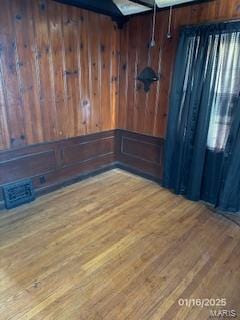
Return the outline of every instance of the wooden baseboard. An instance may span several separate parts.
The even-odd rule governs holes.
[[[163,139],[152,137],[119,129],[108,131],[60,141],[29,146],[23,148],[0,152],[0,208],[4,207],[3,200],[2,187],[7,184],[16,182],[27,178],[32,180],[37,196],[39,196],[89,177],[117,167],[160,183],[162,174],[162,155]]]
[[[121,162],[116,162],[114,166],[114,168],[117,168],[128,172],[141,177],[155,182],[159,184],[163,183],[162,182],[162,178],[156,177],[143,171],[138,169],[135,167],[130,166]]]

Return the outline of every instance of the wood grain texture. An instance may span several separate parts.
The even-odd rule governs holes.
[[[173,37],[170,41],[166,39],[168,11],[164,10],[158,13],[156,24],[156,47],[153,51],[152,65],[161,75],[161,80],[153,85],[149,93],[145,94],[140,83],[136,81],[137,73],[147,64],[147,45],[150,37],[151,21],[149,14],[133,18],[124,26],[123,30],[118,30],[109,17],[61,4],[51,0],[2,0],[0,16],[0,150],[16,148],[37,143],[52,141],[119,128],[164,138],[168,109],[168,104],[172,73],[180,27],[185,24],[194,24],[204,22],[240,18],[240,0],[217,0],[207,3],[175,8],[173,14]]]
[[[104,132],[100,132],[93,134],[47,143],[38,144],[0,152],[0,207],[3,207],[3,200],[2,187],[7,184],[17,182],[26,179],[32,179],[37,195],[49,192],[67,184],[73,183],[90,175],[98,173],[111,168],[115,160],[115,131],[111,130]]]
[[[162,175],[163,139],[130,132],[123,130],[112,130],[46,143],[41,143],[10,150],[0,151],[0,208],[3,208],[3,198],[2,189],[4,185],[26,179],[31,179],[38,196],[44,193],[50,192],[64,185],[73,183],[94,174],[116,167],[120,167],[153,180],[161,181]]]
[[[132,18],[124,27],[120,35],[121,50],[120,67],[120,91],[119,108],[117,116],[117,127],[132,131],[151,135],[159,137],[164,137],[166,128],[172,74],[179,34],[180,27],[189,24],[198,24],[213,21],[228,20],[240,18],[240,0],[214,0],[206,3],[184,6],[173,9],[172,39],[167,39],[168,16],[169,10],[164,10],[157,13],[156,26],[156,46],[152,52],[152,66],[161,76],[161,80],[153,84],[149,93],[145,93],[141,84],[136,79],[138,74],[147,64],[147,46],[150,40],[151,26],[151,15],[144,15]]]
[[[54,141],[115,128],[115,113],[118,101],[119,31],[109,17],[103,16],[74,7],[63,5],[51,0],[2,0],[0,16],[0,149],[14,148],[42,142]]]
[[[178,305],[178,298],[226,298],[228,310],[236,310],[239,316],[240,248],[239,227],[222,217],[211,212],[202,204],[190,202],[163,189],[154,183],[118,170],[114,170],[42,197],[35,202],[12,211],[0,214],[0,303],[1,319],[21,320],[25,319],[92,320],[100,319],[109,320],[136,320],[209,319],[211,308],[182,307]]]
[[[155,181],[161,182],[162,178],[163,160],[163,154],[164,140],[160,138],[131,132],[124,130],[119,129],[115,131],[115,158],[119,165],[119,167],[124,169]]]

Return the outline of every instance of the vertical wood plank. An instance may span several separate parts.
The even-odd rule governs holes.
[[[7,114],[6,105],[7,107],[6,100],[4,94],[2,71],[0,67],[0,150],[11,147],[10,146],[10,140],[8,124]]]
[[[76,135],[83,135],[86,133],[86,129],[85,114],[83,110],[81,102],[82,100],[82,94],[81,89],[82,85],[81,78],[81,65],[83,61],[82,62],[81,53],[81,39],[79,35],[79,28],[81,23],[82,17],[82,13],[81,11],[74,8],[73,16],[74,16],[75,23],[74,34],[76,41],[76,51],[77,59],[78,71],[78,75],[76,83],[75,82],[76,88],[76,110],[77,116],[76,123],[77,121],[76,128]]]
[[[38,89],[35,80],[36,76],[35,61],[35,57],[36,49],[34,39],[32,19],[31,12],[29,4],[29,0],[24,0],[20,2],[14,1],[11,7],[14,16],[19,18],[14,20],[16,43],[18,54],[18,60],[17,64],[19,68],[19,76],[20,81],[19,86],[23,104],[24,116],[26,127],[26,143],[30,144],[43,141],[43,134],[42,130],[43,126],[39,101]]]
[[[119,98],[119,76],[120,54],[120,35],[116,25],[112,25],[111,46],[111,56],[110,61],[111,65],[110,72],[110,83],[111,81],[110,88],[111,95],[110,102],[110,107],[111,123],[108,127],[109,129],[113,129],[117,127],[117,123]]]
[[[81,96],[81,110],[83,118],[82,123],[84,127],[84,132],[87,133],[90,126],[91,115],[90,111],[91,105],[90,107],[91,102],[90,97],[90,81],[89,60],[88,62],[89,57],[88,53],[89,49],[89,43],[88,45],[89,40],[88,33],[88,11],[82,10],[80,17],[79,27],[80,43],[81,75],[80,74],[81,90],[80,92]]]
[[[128,71],[129,65],[128,57],[129,43],[129,29],[128,24],[125,24],[122,31],[121,30],[120,39],[120,54],[119,75],[119,97],[117,119],[117,127],[122,128],[126,128],[127,111],[128,99],[128,79],[129,69]]]
[[[57,130],[56,134],[59,139],[67,137],[68,133],[67,123],[66,118],[68,114],[67,103],[65,96],[64,77],[65,66],[64,62],[64,50],[62,30],[62,18],[61,14],[63,6],[53,1],[49,3],[48,11],[49,23],[49,34],[51,46],[51,50],[52,56],[51,61],[53,70],[51,72],[54,84],[55,99],[56,109],[56,118]]]
[[[34,30],[36,46],[36,54],[37,62],[36,66],[37,70],[37,83],[39,92],[40,102],[39,100],[42,113],[43,133],[44,137],[44,141],[48,141],[55,140],[57,137],[56,112],[54,92],[53,84],[51,80],[51,74],[52,70],[51,65],[51,51],[49,39],[47,9],[48,11],[48,2],[45,0],[40,0],[36,1],[32,1],[32,5],[34,20]]]
[[[153,68],[157,73],[159,77],[158,82],[153,85],[152,90],[149,92],[149,96],[145,114],[144,126],[144,130],[147,134],[151,135],[156,132],[157,121],[157,117],[160,109],[159,102],[159,95],[161,86],[162,76],[161,70],[162,64],[162,60],[163,50],[162,46],[163,36],[165,31],[164,27],[165,20],[159,17],[156,20],[156,30],[161,30],[161,32],[157,32],[155,38],[156,46],[153,50],[152,64]]]
[[[111,50],[111,39],[112,35],[111,30],[111,26],[108,20],[103,17],[100,17],[100,22],[101,22],[100,26],[101,32],[100,43],[101,65],[101,85],[103,89],[101,95],[101,100],[102,122],[102,129],[105,130],[109,129],[111,125],[111,118],[112,120],[111,114],[112,110],[110,93],[111,87],[111,83],[112,79],[110,79],[111,71],[111,57],[112,59]],[[107,107],[110,106],[110,110],[109,107]]]
[[[23,111],[23,104],[19,86],[17,64],[18,59],[16,47],[16,41],[14,32],[13,19],[18,19],[18,16],[12,18],[11,7],[7,1],[3,1],[1,4],[0,17],[1,25],[0,30],[1,62],[0,60],[1,66],[2,86],[4,98],[4,102],[6,105],[8,124],[10,139],[10,147],[18,147],[26,144],[25,140],[21,138],[25,136],[25,127]]]
[[[103,86],[101,91],[102,82],[101,75],[102,70],[100,53],[101,47],[100,30],[99,32],[100,21],[101,17],[98,16],[89,12],[88,27],[89,46],[88,57],[89,68],[90,72],[89,76],[91,92],[91,100],[90,107],[91,105],[90,115],[89,132],[97,132],[101,130],[102,126],[102,98],[104,90]]]
[[[148,66],[152,66],[153,62],[151,59],[148,62],[148,57],[152,50],[150,52],[149,47],[151,39],[152,21],[152,16],[148,15],[147,17],[139,17],[136,31],[139,30],[138,34],[134,36],[137,38],[137,49],[139,58],[138,61],[137,72],[135,76],[136,86],[136,103],[134,107],[134,132],[139,130],[144,131],[144,124],[146,108],[148,98],[149,94],[145,92],[143,83],[137,80],[138,76],[143,69]]]
[[[128,82],[127,99],[128,97],[127,106],[127,110],[126,129],[130,130],[134,130],[134,110],[136,106],[136,96],[137,82],[136,77],[137,79],[138,66],[139,54],[138,56],[137,41],[136,32],[138,24],[137,19],[133,19],[132,21],[131,19],[128,25],[129,29],[129,48],[132,48],[128,51],[129,59],[129,65]]]
[[[77,47],[76,34],[74,30],[77,30],[78,22],[74,16],[72,7],[68,7],[63,14],[63,34],[65,54],[65,67],[64,74],[66,86],[67,101],[68,111],[68,125],[69,129],[68,133],[68,137],[72,137],[77,135],[78,129],[78,121],[77,110],[79,107],[78,81],[79,74],[77,54]]]

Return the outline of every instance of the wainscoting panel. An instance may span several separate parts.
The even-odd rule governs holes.
[[[114,144],[115,130],[97,133],[80,137],[68,139],[56,142],[46,143],[31,146],[9,151],[0,151],[0,207],[3,207],[3,201],[2,186],[11,183],[19,181],[23,179],[30,178],[33,182],[34,187],[37,195],[49,192],[58,188],[61,186],[75,182],[90,175],[98,173],[110,168],[115,159]]]
[[[89,161],[98,157],[102,157],[103,155],[112,154],[114,149],[114,136],[109,136],[111,137],[102,138],[101,143],[99,143],[99,139],[97,139],[93,141],[84,142],[74,145],[63,148],[63,162],[64,166],[66,166],[85,161]]]
[[[160,138],[145,135],[124,130],[117,130],[116,135],[117,146],[116,153],[116,158],[119,163],[119,166],[124,169],[159,182],[161,182],[162,174],[162,160],[164,140]]]
[[[48,150],[38,153],[33,153],[25,154],[21,156],[15,157],[13,152],[12,154],[14,158],[10,159],[6,161],[0,161],[0,185],[8,183],[28,177],[32,177],[32,176],[44,174],[50,171],[54,170],[56,161],[55,156],[54,150],[46,151]]]
[[[162,160],[163,140],[159,138],[144,135],[123,130],[118,129],[59,141],[34,145],[13,150],[0,152],[0,207],[3,207],[3,200],[2,187],[7,184],[27,179],[31,179],[37,196],[54,190],[60,187],[73,183],[90,176],[117,167],[159,182],[161,181],[162,173]]]

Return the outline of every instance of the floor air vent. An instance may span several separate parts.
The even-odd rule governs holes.
[[[5,203],[6,208],[9,209],[19,206],[19,205],[33,201],[35,199],[35,195],[33,186],[31,180],[25,180],[23,181],[3,186],[3,191]]]

